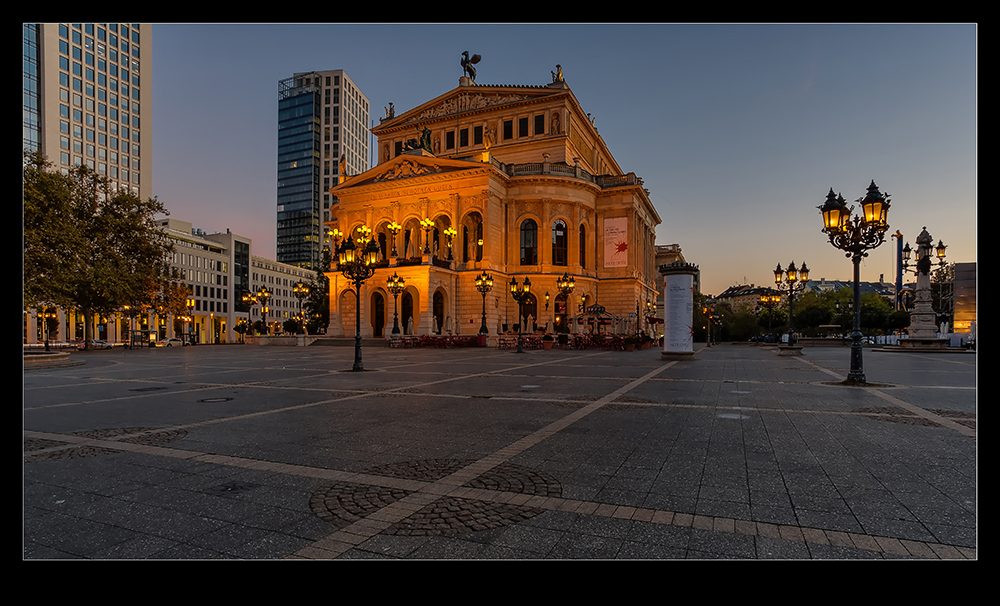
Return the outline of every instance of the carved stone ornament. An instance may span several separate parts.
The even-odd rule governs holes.
[[[502,95],[498,93],[493,95],[487,95],[479,93],[466,93],[451,99],[446,100],[436,107],[428,108],[415,119],[420,120],[493,106],[522,100],[528,97],[521,95]]]
[[[403,160],[402,162],[375,176],[373,180],[378,182],[409,178],[442,172],[439,165],[422,165],[410,160]]]

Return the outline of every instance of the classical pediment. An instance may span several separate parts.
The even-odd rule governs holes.
[[[414,124],[443,117],[489,109],[504,105],[536,100],[565,94],[567,90],[542,86],[462,86],[397,116],[383,118],[381,124],[372,129],[376,133],[410,127]]]
[[[345,182],[331,189],[331,193],[337,195],[347,189],[382,184],[396,184],[423,177],[446,176],[451,173],[473,169],[485,169],[490,166],[484,163],[442,158],[437,158],[428,152],[421,150],[415,150],[410,152],[406,152],[359,175],[348,178]]]

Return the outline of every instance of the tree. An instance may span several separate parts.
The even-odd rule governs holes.
[[[154,198],[143,200],[128,190],[112,188],[109,180],[83,165],[58,173],[39,153],[25,153],[23,170],[24,204],[24,305],[29,308],[45,302],[80,309],[84,316],[86,348],[92,338],[92,320],[95,315],[108,315],[127,305],[134,309],[149,307],[174,309],[176,279],[171,278],[166,259],[173,247],[153,221],[156,214],[167,214],[162,204]]]
[[[309,295],[303,302],[303,312],[306,316],[307,333],[316,334],[323,331],[328,327],[330,311],[329,306],[329,281],[322,268],[327,268],[331,266],[332,255],[329,249],[324,249],[322,255],[323,261],[313,280],[309,284]]]

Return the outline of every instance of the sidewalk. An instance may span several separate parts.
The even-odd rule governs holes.
[[[116,559],[768,559],[975,559],[977,543],[976,357],[865,351],[865,372],[874,389],[837,386],[849,369],[848,350],[806,347],[802,357],[779,357],[773,348],[721,346],[699,350],[692,361],[662,362],[656,349],[637,352],[542,350],[521,354],[489,348],[442,350],[365,348],[365,372],[350,372],[354,352],[348,348],[197,347],[123,352],[78,352],[82,366],[24,371],[24,557]]]

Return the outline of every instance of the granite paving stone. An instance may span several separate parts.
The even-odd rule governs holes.
[[[805,347],[801,357],[778,356],[775,347],[728,343],[709,348],[698,345],[692,360],[662,360],[658,351],[532,350],[523,354],[491,348],[405,349],[365,347],[365,372],[351,372],[352,348],[228,346],[73,353],[78,365],[23,370],[23,559],[122,560],[252,559],[557,560],[666,559],[729,560],[976,559],[978,540],[975,354],[865,351],[866,375],[881,386],[854,387],[838,384],[850,364],[846,347]]]

